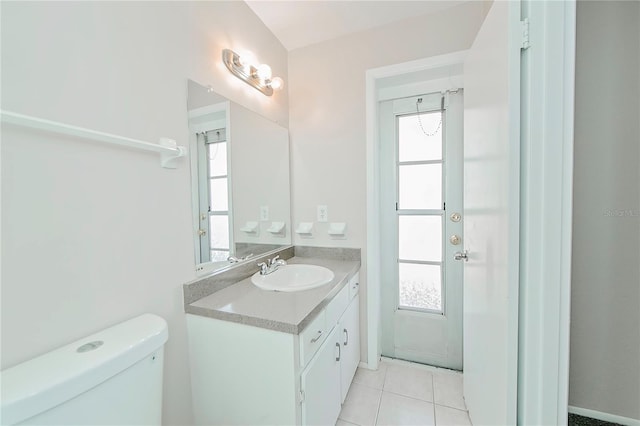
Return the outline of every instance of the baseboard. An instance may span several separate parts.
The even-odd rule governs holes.
[[[568,406],[568,412],[574,414],[595,419],[612,423],[615,423],[627,426],[640,426],[640,420],[636,419],[629,418],[607,413],[597,411],[573,406]]]

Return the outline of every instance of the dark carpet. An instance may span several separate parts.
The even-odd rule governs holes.
[[[582,416],[575,414],[569,413],[568,424],[570,426],[621,426],[617,423],[613,423],[604,421]]]

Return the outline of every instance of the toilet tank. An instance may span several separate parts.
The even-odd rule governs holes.
[[[163,347],[168,338],[167,324],[164,319],[152,314],[145,314],[104,330],[48,353],[0,372],[0,396],[1,400],[0,425],[161,425],[163,368]]]

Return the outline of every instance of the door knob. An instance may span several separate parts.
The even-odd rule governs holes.
[[[463,251],[454,253],[454,259],[457,260],[463,260],[468,261],[468,251],[466,250]]]

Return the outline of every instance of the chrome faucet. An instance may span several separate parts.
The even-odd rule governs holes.
[[[246,260],[252,257],[253,255],[253,253],[251,253],[243,257],[228,256],[227,260],[230,263],[235,263]]]
[[[262,262],[256,265],[260,267],[260,275],[266,275],[275,272],[279,267],[288,264],[285,260],[279,258],[279,255],[277,255],[272,259],[267,259],[266,262]]]

